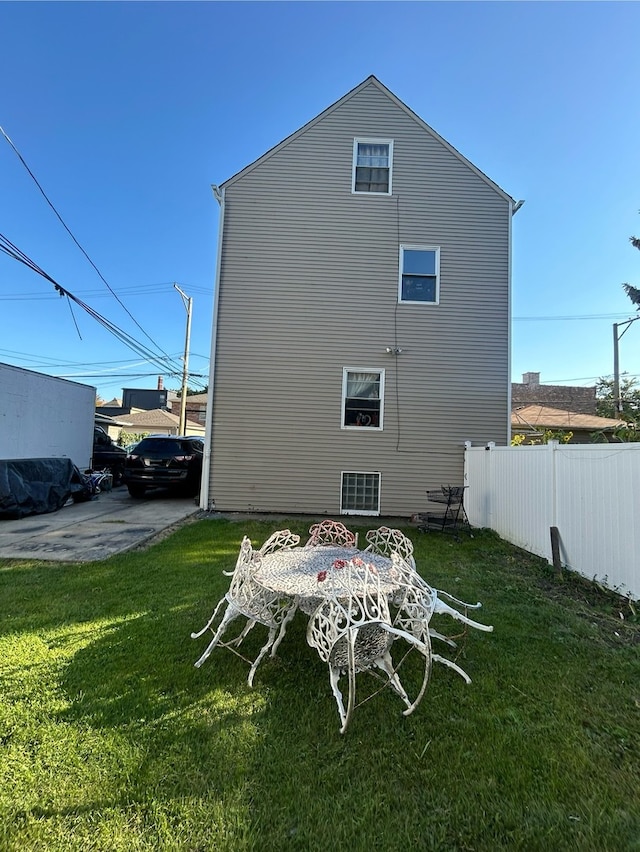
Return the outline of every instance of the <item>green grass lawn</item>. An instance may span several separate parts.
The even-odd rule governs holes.
[[[97,563],[63,565],[38,562],[0,561],[0,850],[8,850],[344,850],[640,850],[640,625],[630,605],[576,579],[555,580],[550,566],[484,532],[462,539],[405,529],[415,542],[418,568],[431,584],[484,607],[475,617],[496,627],[491,635],[472,630],[464,637],[458,661],[474,680],[468,687],[454,672],[436,665],[426,696],[413,715],[404,718],[400,698],[387,688],[356,710],[346,734],[342,736],[326,667],[305,643],[305,617],[298,612],[274,660],[267,658],[257,670],[253,690],[247,684],[248,665],[228,650],[218,648],[200,670],[193,666],[209,639],[192,640],[230,583],[221,570],[232,569],[245,532],[258,547],[273,530],[288,526],[305,537],[311,520],[285,521],[202,520],[187,525],[154,546]],[[257,626],[241,646],[254,657],[264,641],[265,632]],[[419,677],[418,658],[408,660],[402,678]],[[365,673],[357,677],[363,693],[377,682]],[[437,624],[455,634],[456,625],[441,618]]]

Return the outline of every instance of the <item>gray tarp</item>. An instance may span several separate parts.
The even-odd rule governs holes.
[[[44,514],[61,509],[70,497],[77,499],[88,499],[86,480],[69,458],[42,458],[34,459],[0,460],[0,519],[16,519],[35,514]]]

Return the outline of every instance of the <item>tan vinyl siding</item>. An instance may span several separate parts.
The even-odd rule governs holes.
[[[219,510],[338,514],[341,471],[381,472],[381,514],[406,516],[423,508],[427,486],[461,482],[464,440],[506,442],[508,418],[508,243],[510,210],[508,200],[372,83],[227,184],[216,356],[210,495]],[[341,430],[342,368],[385,370],[384,430],[374,432]],[[440,305],[414,305],[397,303],[400,243],[440,247]],[[371,197],[351,194],[353,137],[393,138],[393,195]],[[384,352],[395,345],[404,350],[397,357]]]

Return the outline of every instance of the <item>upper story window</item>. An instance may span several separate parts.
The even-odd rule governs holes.
[[[361,139],[355,138],[354,142],[352,192],[368,194],[391,194],[392,180],[393,140],[380,139]]]
[[[343,372],[342,405],[342,428],[382,430],[383,418],[384,378],[384,370],[373,370],[361,371],[344,368]]]
[[[400,245],[399,302],[430,304],[439,304],[439,247]]]

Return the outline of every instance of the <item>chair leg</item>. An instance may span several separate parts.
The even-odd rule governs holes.
[[[247,623],[240,634],[234,639],[229,641],[227,644],[231,646],[239,647],[242,642],[247,635],[250,631],[258,623],[252,619],[248,619]]]
[[[430,627],[428,631],[430,637],[440,640],[447,644],[451,647],[456,648],[457,646],[455,642],[447,637],[441,634],[435,630]]]
[[[224,596],[218,603],[212,615],[209,620],[205,625],[199,632],[191,633],[191,638],[194,639],[198,638],[204,634],[210,627],[214,621],[220,607],[224,603],[226,599]]]
[[[411,703],[394,667],[392,658],[390,653],[387,649],[382,656],[373,662],[376,666],[386,673],[389,679],[389,684],[402,699],[408,708],[411,708]]]
[[[458,599],[449,593],[445,591],[441,590],[436,590],[439,597],[442,596],[446,597],[448,600],[461,606],[467,609],[479,609],[482,607],[482,603],[478,602],[474,604],[462,601]]]
[[[408,716],[414,711],[422,699],[426,690],[430,677],[432,665],[432,655],[429,647],[428,653],[423,653],[425,660],[425,667],[423,679],[419,693],[411,705],[407,710],[403,711],[403,715]]]
[[[341,733],[343,732],[346,718],[346,712],[344,706],[342,694],[339,688],[340,668],[329,665],[329,673],[331,688],[337,704],[341,725]]]
[[[284,637],[288,623],[292,620],[297,610],[297,606],[294,605],[285,616],[279,628],[277,637],[272,647],[270,656],[274,658],[280,643]]]
[[[347,671],[348,677],[348,698],[347,709],[343,723],[340,732],[341,734],[345,732],[350,720],[355,706],[356,686],[355,655],[355,643],[358,633],[358,628],[351,628],[347,635],[347,653],[348,667]]]
[[[229,623],[241,614],[233,604],[229,603],[221,622],[210,643],[200,658],[196,661],[195,666],[199,668],[206,660],[210,655],[215,647],[219,642]]]
[[[433,660],[441,663],[457,672],[465,681],[467,684],[471,684],[471,679],[464,670],[459,667],[458,665],[447,659],[436,654],[435,653],[432,657]]]
[[[434,613],[439,614],[449,614],[452,618],[482,631],[489,632],[493,632],[493,627],[479,623],[469,618],[458,611],[439,600],[437,600],[434,610]]]
[[[253,680],[257,667],[274,642],[276,636],[277,628],[273,627],[269,630],[268,640],[261,650],[258,656],[252,665],[249,673],[248,680],[249,687],[253,685]]]

